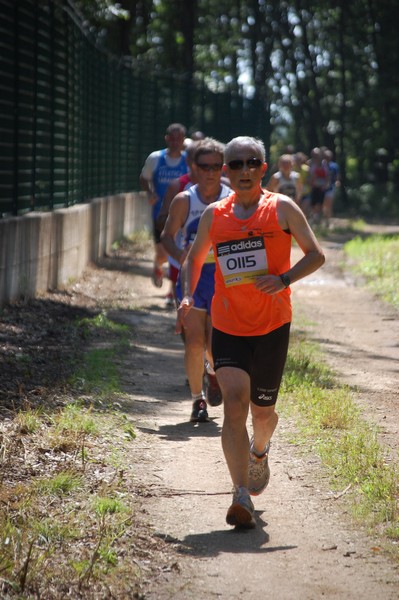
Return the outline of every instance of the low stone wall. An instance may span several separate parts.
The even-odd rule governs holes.
[[[89,203],[43,213],[35,212],[20,216],[0,220],[0,307],[22,298],[34,297],[42,292],[52,289],[60,288],[71,280],[80,277],[85,267],[107,253],[114,242],[132,233],[146,230],[151,232],[151,209],[144,194],[139,191],[102,198],[94,199]]]

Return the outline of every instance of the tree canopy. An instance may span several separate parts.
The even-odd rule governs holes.
[[[307,153],[312,147],[325,145],[335,151],[341,163],[349,156],[355,159],[358,175],[365,178],[372,172],[374,178],[382,177],[388,163],[398,171],[399,123],[399,47],[396,29],[399,13],[397,0],[338,0],[334,3],[323,0],[178,0],[171,2],[164,0],[120,0],[118,4],[105,0],[76,0],[76,4],[96,30],[98,37],[111,52],[129,57],[135,69],[175,72],[190,79],[204,81],[213,91],[236,90],[247,96],[257,96],[262,99],[266,119],[270,120],[277,151],[288,143]]]

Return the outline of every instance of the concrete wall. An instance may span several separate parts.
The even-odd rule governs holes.
[[[86,266],[109,252],[114,242],[134,232],[146,230],[151,232],[151,210],[143,193],[133,192],[93,200],[89,203],[45,213],[33,212],[24,216],[0,219],[0,307],[17,299],[32,297],[50,289],[60,288],[71,280],[80,277]]]

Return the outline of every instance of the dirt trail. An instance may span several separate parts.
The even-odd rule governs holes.
[[[131,396],[124,409],[135,416],[138,435],[135,446],[136,476],[150,490],[144,507],[156,534],[168,542],[177,559],[154,580],[146,582],[144,598],[148,600],[221,599],[257,600],[262,596],[288,600],[311,600],[328,599],[396,600],[399,596],[399,568],[384,557],[376,542],[352,526],[346,513],[344,497],[335,498],[321,474],[318,458],[302,453],[286,440],[294,425],[282,417],[275,436],[271,454],[272,478],[267,491],[255,500],[257,529],[239,533],[225,525],[225,515],[231,499],[230,482],[221,449],[222,407],[210,409],[211,423],[193,424],[188,422],[191,404],[184,374],[182,341],[174,333],[174,314],[163,309],[162,293],[151,286],[149,279],[150,258],[137,262],[130,273],[112,272],[114,290],[128,285],[139,310],[114,311],[113,316],[132,325],[136,342],[130,353],[124,357],[126,388]],[[328,262],[317,275],[293,286],[293,299],[296,315],[294,326],[302,328],[326,350],[328,360],[346,382],[359,386],[359,400],[375,421],[384,425],[384,442],[398,449],[399,316],[343,277],[338,265],[341,253],[339,244],[325,243]],[[147,566],[142,562],[141,567],[145,575]]]

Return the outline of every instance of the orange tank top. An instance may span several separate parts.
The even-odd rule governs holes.
[[[278,275],[290,270],[291,234],[282,230],[278,223],[277,210],[278,193],[264,192],[255,213],[245,220],[239,219],[233,214],[234,193],[221,201],[215,206],[210,233],[214,254],[216,258],[215,291],[212,303],[212,323],[214,327],[228,334],[243,336],[263,335],[291,321],[292,313],[289,288],[275,295],[269,295],[255,289],[254,282],[258,276],[266,274]]]

